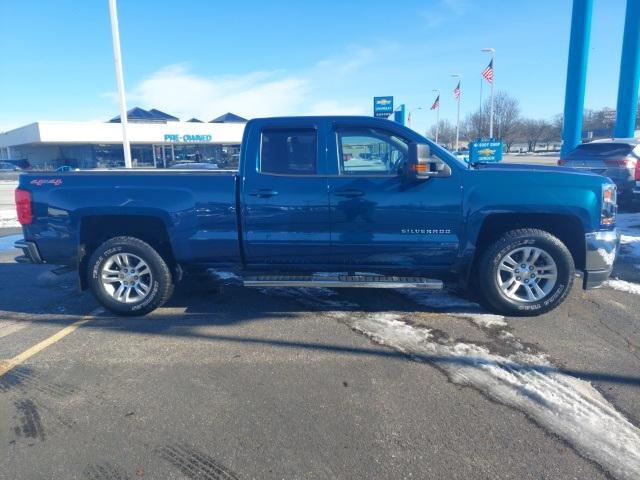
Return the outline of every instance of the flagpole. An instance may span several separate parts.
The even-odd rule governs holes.
[[[481,50],[482,52],[491,53],[492,80],[490,83],[491,86],[490,91],[490,116],[489,137],[493,138],[494,109],[494,94],[495,72],[495,61],[494,63],[495,55],[495,48],[485,48]]]
[[[109,0],[109,5],[111,25],[116,76],[120,108],[120,118],[122,129],[123,145],[125,168],[132,168],[131,152],[127,132],[128,121],[125,94],[124,82],[121,55],[119,31],[117,13],[116,0]]]
[[[455,150],[458,151],[459,149],[459,135],[460,113],[460,107],[461,91],[462,93],[461,86],[461,75],[457,74],[453,74],[452,77],[459,79],[458,86],[459,92],[457,96],[457,109],[456,132],[456,137]]]
[[[436,124],[435,139],[435,143],[438,144],[439,124],[439,120],[440,100],[440,90],[438,89],[434,89],[433,92],[437,92],[437,97],[438,104],[436,110]]]

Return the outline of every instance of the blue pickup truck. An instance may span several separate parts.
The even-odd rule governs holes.
[[[618,247],[615,185],[607,178],[566,168],[525,165],[468,165],[414,131],[387,120],[365,117],[333,117],[258,118],[246,124],[238,171],[210,170],[105,170],[22,174],[15,198],[25,238],[16,245],[25,252],[18,261],[62,265],[77,269],[81,288],[89,288],[106,308],[121,315],[141,315],[156,309],[170,298],[175,283],[188,271],[235,269],[248,287],[289,287],[443,288],[444,282],[464,289],[492,310],[511,315],[536,315],[553,309],[565,299],[579,270],[584,289],[600,286],[610,275]]]

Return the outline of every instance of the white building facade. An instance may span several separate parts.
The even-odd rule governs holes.
[[[0,134],[0,161],[10,161],[18,166],[35,170],[54,170],[60,167],[83,168],[115,168],[124,166],[124,157],[122,143],[122,128],[118,117],[109,122],[60,122],[44,121],[34,123]],[[131,146],[133,168],[167,168],[180,163],[210,163],[222,168],[235,168],[238,162],[239,150],[245,123],[236,119],[231,122],[204,123],[194,119],[190,121],[136,120],[129,115],[128,134]]]

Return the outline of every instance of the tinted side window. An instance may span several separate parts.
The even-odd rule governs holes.
[[[347,175],[385,175],[396,174],[400,166],[407,160],[408,146],[406,142],[393,134],[373,129],[345,129],[338,131],[338,151],[340,166],[340,173]]]
[[[299,175],[317,174],[317,134],[315,129],[272,129],[262,131],[262,137],[260,159],[260,171],[264,173]]]

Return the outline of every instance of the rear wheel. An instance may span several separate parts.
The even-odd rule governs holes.
[[[170,297],[173,291],[173,281],[170,270],[166,262],[153,247],[138,238],[130,237],[115,237],[100,245],[94,252],[88,264],[88,276],[91,289],[100,303],[111,311],[120,315],[143,315],[152,311],[166,302]]]
[[[477,275],[479,288],[485,304],[506,315],[521,316],[538,315],[552,310],[563,302],[571,289],[575,273],[573,258],[564,244],[556,237],[545,231],[534,229],[520,229],[505,233],[496,243],[488,247],[482,254]]]

